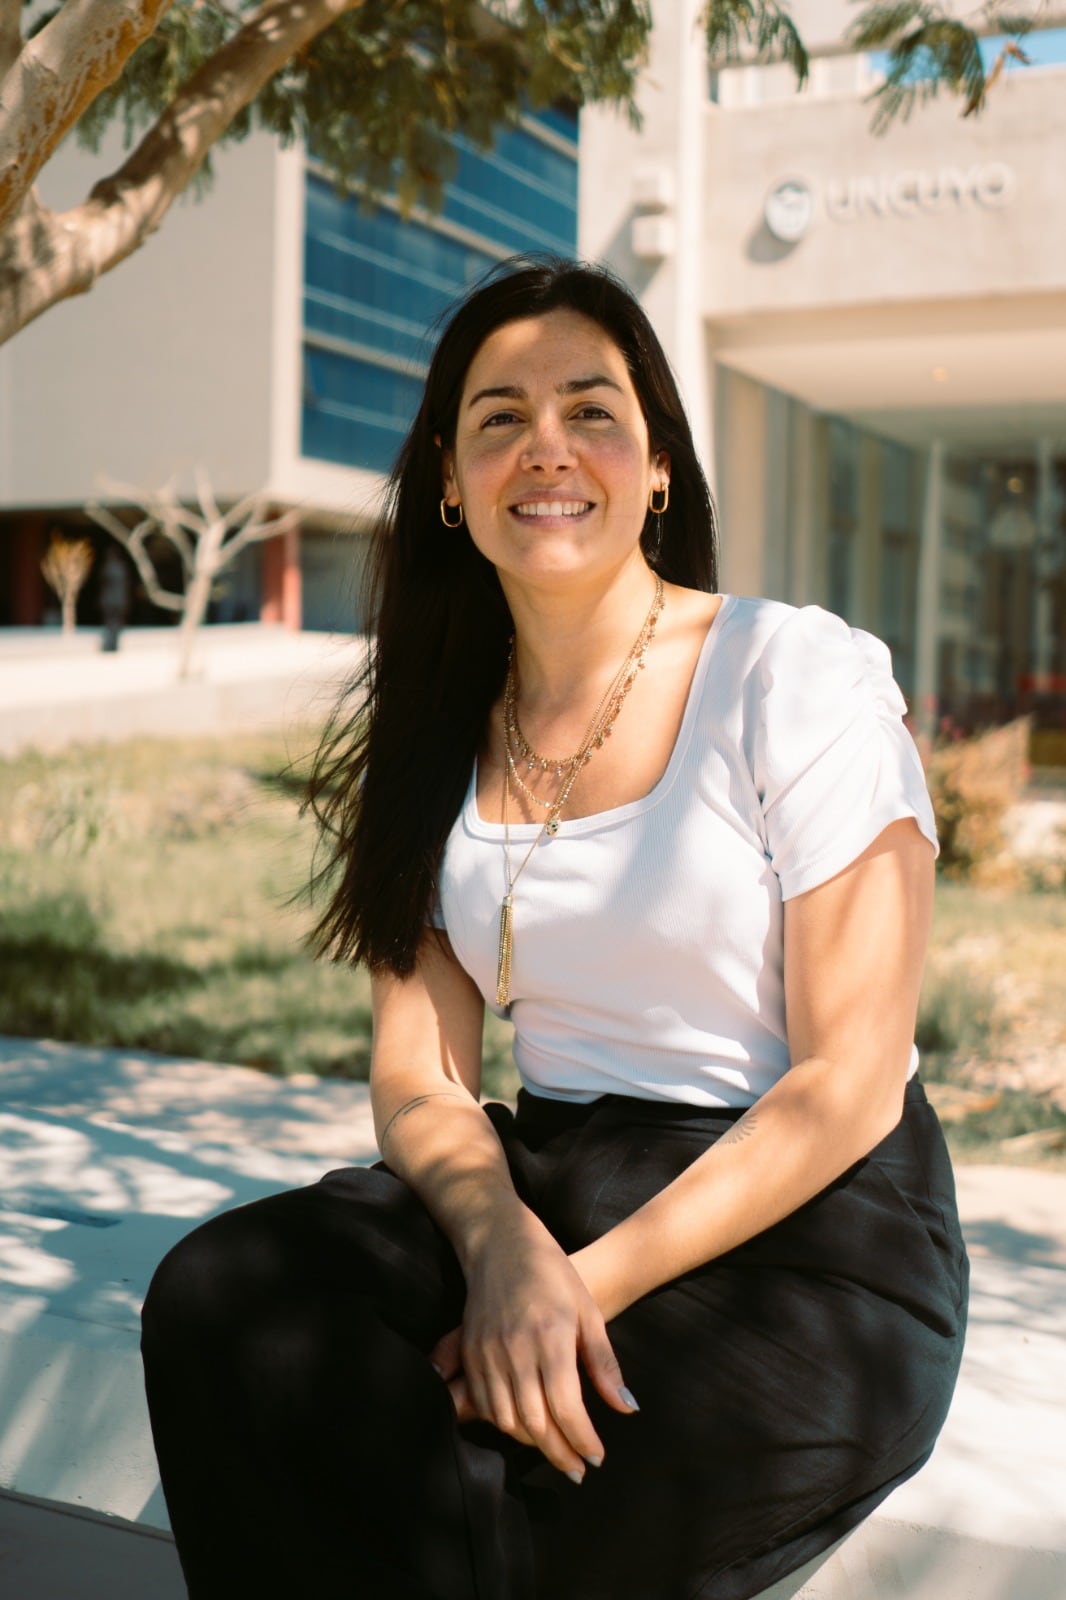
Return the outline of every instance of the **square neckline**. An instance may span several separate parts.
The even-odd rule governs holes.
[[[682,719],[674,745],[663,772],[647,794],[627,803],[572,819],[561,819],[556,839],[578,836],[616,825],[646,812],[659,803],[670,791],[686,754],[696,716],[696,710],[722,620],[733,608],[735,596],[722,593],[721,602],[701,644],[687,692]],[[471,835],[485,839],[503,840],[505,830],[502,822],[491,822],[481,816],[477,803],[478,762],[475,757],[463,810],[464,825]],[[510,823],[508,830],[513,841],[533,841],[544,825],[534,821]]]

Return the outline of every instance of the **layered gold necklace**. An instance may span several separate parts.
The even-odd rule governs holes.
[[[506,890],[501,904],[497,982],[497,1005],[506,1008],[511,1004],[510,985],[514,935],[513,900],[515,885],[541,841],[558,833],[561,815],[581,771],[608,738],[630,688],[645,665],[648,646],[654,636],[664,603],[663,579],[657,573],[653,600],[636,639],[601,699],[576,753],[559,759],[540,755],[527,741],[520,728],[517,710],[518,687],[514,639],[512,635],[503,702],[503,726],[505,765],[502,798],[502,817],[504,829]],[[512,871],[508,802],[512,782],[528,800],[548,813],[516,871]],[[523,769],[527,774],[552,772],[559,784],[555,796],[547,800],[536,794],[522,775]]]

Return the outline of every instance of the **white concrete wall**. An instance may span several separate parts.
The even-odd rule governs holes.
[[[276,147],[272,139],[255,138],[217,154],[215,185],[201,202],[181,200],[142,249],[99,281],[90,293],[54,306],[0,352],[10,394],[5,482],[0,482],[0,503],[17,506],[79,504],[89,496],[100,473],[152,485],[175,475],[188,488],[195,464],[205,466],[219,495],[239,494],[266,481],[269,467],[273,289],[273,219]],[[43,174],[42,198],[60,208],[75,202],[122,158],[116,138],[95,158],[69,144]]]
[[[731,109],[708,106],[704,118],[707,178],[704,240],[703,314],[717,318],[768,310],[781,311],[1051,292],[1066,289],[1066,213],[1062,205],[1061,162],[1050,156],[1066,134],[1066,70],[1047,68],[1010,75],[999,84],[984,116],[962,120],[956,103],[943,100],[894,125],[883,138],[870,133],[871,105],[857,98],[809,98]],[[810,190],[814,212],[806,233],[792,245],[773,238],[764,218],[765,197],[786,179],[799,179]]]
[[[704,468],[713,479],[712,366],[698,311],[704,296],[701,226],[704,188],[703,145],[698,135],[706,94],[706,60],[698,20],[701,7],[697,0],[677,0],[656,8],[650,60],[640,82],[638,97],[645,124],[638,135],[616,111],[595,107],[582,112],[578,231],[579,254],[606,262],[637,292],[662,342],[678,378]],[[661,193],[639,200],[639,186],[645,178],[653,186],[661,178]]]

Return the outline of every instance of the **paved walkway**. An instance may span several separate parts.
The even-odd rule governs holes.
[[[203,1216],[278,1188],[312,1181],[333,1165],[371,1161],[376,1156],[365,1086],[331,1080],[270,1078],[247,1069],[35,1041],[0,1038],[0,1140],[7,1154],[0,1183],[0,1492],[0,1590],[22,1600],[181,1595],[172,1546],[143,1534],[167,1528],[144,1412],[137,1353],[138,1312],[151,1270],[165,1249]],[[1062,1600],[1066,1592],[1066,1174],[974,1165],[959,1170],[960,1201],[974,1266],[970,1335],[957,1400],[932,1462],[805,1584],[808,1600]],[[101,1513],[137,1524],[137,1532],[98,1521]]]
[[[177,634],[172,628],[126,630],[117,653],[101,652],[99,630],[79,630],[67,640],[55,629],[0,629],[0,757],[31,747],[54,750],[75,741],[108,741],[139,735],[206,735],[259,726],[289,725],[326,714],[341,683],[352,673],[362,648],[359,641],[322,633],[289,631],[279,625],[243,624],[201,628],[191,677],[183,681],[177,679]]]

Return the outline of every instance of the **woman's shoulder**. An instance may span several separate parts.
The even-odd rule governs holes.
[[[761,694],[784,662],[787,667],[838,653],[843,640],[850,640],[851,631],[841,619],[815,606],[798,607],[779,600],[725,593],[709,633],[716,662],[715,670],[709,673],[707,687],[713,697],[728,701]]]
[[[841,677],[851,683],[861,678],[880,689],[892,681],[891,653],[880,639],[816,604],[797,606],[781,601],[757,597],[730,596],[724,597],[719,636],[739,667],[743,663],[750,686],[761,694],[787,683],[798,688],[804,683],[808,694],[821,685],[830,693]]]
[[[772,747],[803,752],[853,720],[901,720],[907,708],[893,677],[890,650],[871,634],[851,626],[839,616],[814,605],[799,607],[767,598],[726,595],[712,631],[712,646],[700,697],[704,715],[726,735],[735,739],[752,763],[757,742],[769,740]]]

